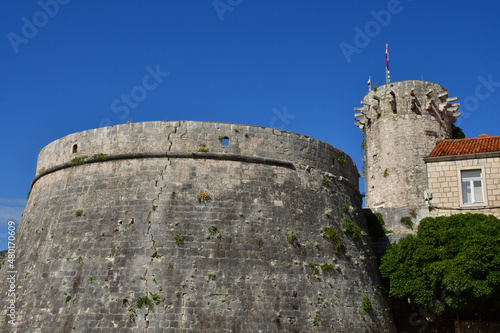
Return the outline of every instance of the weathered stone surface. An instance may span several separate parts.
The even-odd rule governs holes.
[[[357,109],[361,112],[354,117],[360,121],[356,124],[364,132],[365,166],[364,170],[366,199],[366,207],[373,208],[384,207],[388,208],[399,207],[425,206],[424,193],[426,189],[426,174],[424,158],[428,156],[439,140],[451,138],[451,124],[456,120],[459,103],[450,104],[457,99],[448,97],[448,91],[438,84],[424,81],[409,80],[387,84],[373,90],[366,94],[362,101],[363,107]]]
[[[309,332],[318,330],[333,332],[394,332],[384,301],[377,288],[379,282],[366,235],[355,239],[342,231],[342,221],[347,217],[365,228],[359,200],[357,169],[349,157],[326,143],[298,134],[264,128],[231,124],[191,122],[151,122],[116,126],[72,134],[49,144],[39,155],[37,173],[28,203],[16,235],[17,257],[15,268],[17,272],[16,325],[11,326],[4,315],[0,328],[6,332]],[[340,232],[344,246],[337,252],[321,233],[321,228],[334,225]],[[364,295],[372,301],[373,309],[365,312],[361,307]],[[137,301],[147,296],[152,302],[151,309],[145,304],[139,309]],[[88,156],[86,164],[71,165],[71,159]],[[0,272],[0,279],[5,280],[8,268],[6,264]],[[320,266],[329,263],[334,270],[323,272]],[[293,231],[296,236],[294,241],[287,240],[287,232]],[[96,154],[108,154],[106,158],[89,158]],[[342,203],[351,207],[347,213],[342,212]],[[228,146],[222,146],[221,138],[229,138]],[[318,268],[314,274],[310,262]],[[193,152],[192,157],[181,153]]]

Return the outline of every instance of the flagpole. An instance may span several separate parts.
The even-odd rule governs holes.
[[[389,64],[388,66],[389,60],[389,51],[388,44],[386,44],[386,84],[389,84],[390,82],[390,77]]]

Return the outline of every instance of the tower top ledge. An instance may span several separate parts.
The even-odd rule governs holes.
[[[36,179],[50,171],[73,166],[78,167],[82,164],[122,159],[141,158],[191,158],[201,160],[211,159],[225,161],[240,161],[253,163],[290,164],[294,167],[314,168],[347,179],[357,190],[358,174],[357,167],[348,155],[327,143],[301,134],[265,127],[214,122],[184,121],[152,121],[150,122],[132,123],[93,129],[71,134],[50,143],[40,151],[37,163]]]
[[[457,101],[457,97],[449,97],[448,92],[444,87],[436,83],[418,80],[407,80],[405,81],[393,82],[375,88],[367,93],[361,101],[362,107],[357,107],[353,110],[359,112],[354,115],[356,121],[355,125],[362,130],[372,122],[384,115],[398,115],[403,114],[408,115],[431,115],[436,117],[440,121],[448,121],[453,123],[460,114],[457,111],[459,107],[460,103],[450,104]]]

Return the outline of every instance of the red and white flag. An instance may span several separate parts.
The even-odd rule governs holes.
[[[389,67],[388,65],[389,59],[389,53],[388,44],[386,44],[386,68],[388,71]]]

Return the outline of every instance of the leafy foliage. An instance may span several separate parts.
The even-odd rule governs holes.
[[[400,218],[400,223],[406,227],[413,230],[413,222],[411,218],[412,217],[407,216]]]
[[[175,243],[178,245],[184,243],[184,238],[181,234],[177,234],[174,239],[175,239]]]
[[[342,222],[342,227],[344,231],[350,234],[354,238],[361,236],[361,228],[357,225],[350,219],[349,218],[345,218],[343,224]]]
[[[318,270],[315,264],[311,262],[309,263],[308,264],[311,270],[314,275],[318,274]]]
[[[106,160],[108,156],[108,155],[104,153],[100,153],[98,154],[94,154],[92,157],[97,160]]]
[[[143,305],[147,305],[150,310],[152,309],[153,305],[151,299],[147,296],[143,296],[145,297],[139,297],[136,302],[136,304],[139,309],[142,308]]]
[[[297,237],[294,232],[293,229],[287,229],[286,236],[288,242],[291,243],[295,243],[297,241]]]
[[[349,212],[349,206],[345,203],[343,203],[342,206],[342,211],[345,215],[346,214]]]
[[[325,275],[329,272],[334,270],[334,266],[333,265],[328,263],[323,263],[325,264],[321,265],[323,275]]]
[[[332,244],[335,251],[337,251],[342,245],[342,240],[339,232],[335,227],[331,226],[327,226],[322,229],[323,236],[329,240]]]
[[[150,294],[152,297],[152,299],[156,305],[159,305],[160,301],[164,300],[164,297],[162,297],[156,294],[157,293],[150,292]]]
[[[321,318],[320,317],[318,312],[316,312],[316,314],[314,318],[313,319],[313,326],[319,327],[320,324],[324,325],[323,324],[323,322]]]
[[[372,304],[370,300],[367,296],[364,296],[363,299],[362,303],[362,307],[364,311],[368,311],[372,309],[373,308]]]
[[[338,158],[338,160],[342,165],[343,167],[346,161],[345,157],[342,155],[341,154]]]
[[[466,138],[466,137],[463,131],[460,127],[456,126],[453,123],[452,126],[452,139],[462,139]]]
[[[500,308],[500,220],[491,215],[477,214],[457,214],[448,217],[426,218],[421,221],[418,229],[417,236],[410,235],[402,239],[398,244],[392,245],[381,259],[380,273],[389,280],[390,285],[389,296],[404,299],[409,298],[414,305],[424,307],[438,313],[448,307],[453,310],[493,311]]]
[[[70,163],[74,165],[81,165],[85,163],[85,159],[89,156],[82,156],[80,157],[76,157],[72,159]]]

